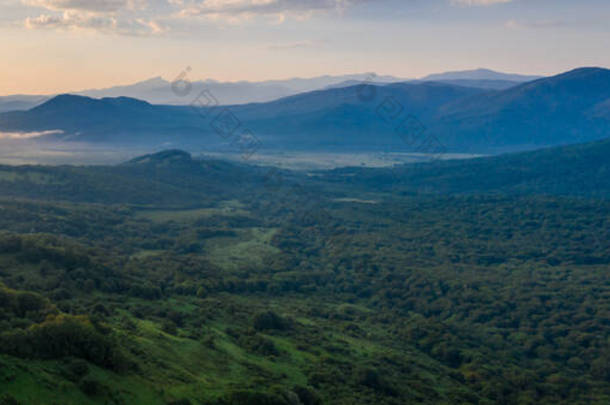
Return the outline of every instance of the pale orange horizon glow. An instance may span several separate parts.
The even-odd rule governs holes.
[[[19,0],[0,0],[0,95],[19,94],[54,94],[125,85],[160,76],[170,81],[187,66],[192,66],[192,80],[213,79],[220,81],[259,81],[372,72],[404,78],[417,78],[433,73],[482,67],[505,72],[538,75],[551,75],[582,66],[610,66],[610,55],[607,51],[610,35],[605,16],[610,14],[610,5],[594,0],[595,8],[569,2],[556,2],[551,9],[540,2],[509,1],[483,6],[455,6],[450,0],[432,0],[428,2],[399,2],[395,0],[355,2],[338,13],[330,8],[300,15],[298,8],[259,14],[253,2],[251,14],[189,17],[177,14],[176,6],[164,1],[149,0],[146,8],[135,10],[104,10],[99,3],[82,0],[83,8],[63,15],[61,10],[29,6]],[[88,26],[91,15],[101,21],[106,18],[118,19],[119,25]],[[42,14],[52,16],[33,20]],[[284,2],[287,8],[294,2]]]

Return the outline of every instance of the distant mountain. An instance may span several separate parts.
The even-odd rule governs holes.
[[[299,93],[322,89],[339,85],[344,84],[379,83],[391,83],[407,81],[407,79],[389,75],[379,75],[370,71],[369,73],[351,74],[335,76],[328,75],[305,79],[299,78],[280,80],[275,80],[260,82],[264,84],[271,84],[280,85],[290,89],[294,94]]]
[[[46,101],[50,98],[49,96],[27,95],[16,95],[10,96],[0,97],[0,113],[9,111],[26,110],[34,107]]]
[[[521,84],[521,82],[502,80],[487,80],[465,79],[457,79],[455,80],[439,80],[435,81],[421,80],[410,80],[405,83],[417,83],[434,82],[458,86],[492,90],[503,90]],[[352,80],[347,81],[327,86],[326,89],[346,87],[354,86],[362,84],[362,81]],[[386,83],[380,82],[374,82],[379,85]],[[399,83],[397,82],[387,83],[390,84]]]
[[[53,135],[53,139],[87,142],[108,142],[124,144],[161,143],[179,144],[185,147],[195,144],[211,148],[230,142],[214,120],[219,115],[234,117],[240,127],[238,133],[247,130],[253,132],[261,141],[265,148],[273,149],[292,148],[318,149],[326,147],[357,150],[385,147],[393,142],[399,148],[402,142],[395,134],[391,123],[386,122],[380,111],[382,103],[391,100],[399,103],[403,111],[428,117],[433,115],[442,106],[452,101],[483,92],[477,89],[433,83],[413,84],[404,83],[381,86],[377,85],[362,85],[310,92],[280,99],[272,102],[222,107],[196,109],[191,107],[154,105],[131,98],[110,98],[96,99],[72,95],[61,95],[34,109],[0,114],[0,132],[24,132],[61,131],[61,135]],[[371,137],[370,133],[378,133],[379,137]],[[374,99],[368,98],[371,91]]]
[[[172,83],[158,77],[128,86],[121,86],[98,90],[88,90],[76,93],[80,95],[99,98],[125,96],[141,99],[155,104],[178,105],[187,105],[193,102],[199,94],[205,90],[216,100],[214,104],[239,104],[253,102],[265,102],[297,93],[281,83],[261,82],[219,82],[212,80],[190,82],[190,88],[187,93],[185,85],[180,83],[177,91],[172,87]]]
[[[399,135],[396,129],[407,116],[417,116],[420,121],[425,121],[434,116],[443,105],[482,93],[485,90],[437,83],[406,83],[381,85],[361,85],[329,89],[296,95],[261,105],[246,105],[235,109],[235,114],[244,119],[248,126],[258,134],[265,136],[268,145],[313,150],[327,149],[334,150],[404,150],[410,148]]]
[[[233,82],[221,82],[209,79],[192,82],[190,91],[186,95],[172,91],[172,82],[159,77],[153,78],[132,84],[100,89],[91,89],[73,92],[73,94],[95,98],[118,97],[127,97],[140,99],[153,104],[182,105],[190,105],[202,91],[207,90],[220,105],[231,105],[258,102],[267,102],[301,93],[330,88],[346,87],[366,83],[384,84],[411,81],[413,80],[387,75],[378,75],[374,73],[335,75],[328,75],[310,78],[298,78],[252,82],[245,81]],[[484,69],[470,71],[442,73],[428,76],[417,81],[445,81],[451,84],[488,89],[505,89],[521,82],[536,79],[538,76],[529,76],[499,73]],[[55,95],[15,95],[0,97],[0,112],[31,109]]]
[[[125,97],[96,99],[74,95],[60,95],[28,111],[14,111],[0,114],[0,132],[42,132],[40,128],[53,128],[56,133],[44,138],[52,140],[141,145],[153,145],[183,138],[204,143],[217,143],[217,137],[205,136],[211,131],[200,123],[201,117],[189,107],[156,106],[140,100]]]
[[[560,75],[524,83],[502,91],[460,86],[442,82],[415,82],[384,84],[365,84],[314,91],[283,98],[271,102],[208,108],[154,105],[130,98],[113,98],[93,99],[80,96],[59,96],[29,111],[0,114],[0,132],[23,132],[63,131],[62,135],[53,135],[54,139],[147,146],[161,142],[186,148],[195,145],[213,148],[234,144],[234,136],[245,133],[255,135],[260,148],[280,150],[390,151],[425,152],[409,138],[417,137],[419,143],[436,138],[448,151],[470,153],[497,153],[592,141],[605,138],[610,134],[610,70],[598,68],[582,68]]]
[[[504,80],[489,80],[467,79],[456,79],[454,80],[437,80],[437,82],[456,85],[459,86],[479,88],[483,89],[498,90],[504,90],[518,85],[523,82]]]
[[[293,95],[334,86],[342,87],[342,83],[358,84],[364,82],[384,83],[397,82],[406,80],[391,76],[383,76],[372,73],[357,74],[334,76],[323,76],[311,78],[299,78],[253,82],[242,81],[236,82],[221,82],[213,80],[197,81],[190,83],[190,90],[185,95],[182,91],[184,84],[181,83],[178,92],[172,88],[172,83],[160,77],[156,77],[130,85],[118,86],[102,89],[92,89],[75,92],[72,94],[96,98],[121,97],[137,98],[153,104],[178,105],[190,105],[204,90],[214,99],[213,103],[220,105],[226,105],[243,104],[255,102],[266,102]],[[54,96],[6,96],[0,98],[0,112],[30,109]]]
[[[192,82],[189,94],[177,93],[172,87],[172,83],[159,77],[153,78],[133,85],[113,87],[108,89],[83,91],[76,94],[97,98],[125,96],[144,100],[154,104],[185,105],[192,103],[199,94],[205,90],[220,105],[231,105],[270,101],[304,92],[312,91],[350,81],[359,83],[365,81],[381,83],[397,82],[403,80],[392,76],[379,76],[373,73],[358,74],[335,76],[323,76],[311,78],[297,78],[282,80],[275,80],[256,82],[241,81],[237,82],[221,82],[213,80],[197,81]]]
[[[423,81],[441,81],[464,80],[497,80],[515,82],[524,82],[542,78],[540,76],[525,75],[499,72],[487,69],[480,68],[473,70],[457,71],[441,73],[429,75],[421,79]]]
[[[525,83],[503,91],[489,92],[446,104],[439,111],[430,130],[442,137],[449,144],[471,144],[471,150],[509,150],[517,145],[524,149],[591,141],[610,136],[610,100],[610,70],[599,68],[581,68],[566,73]]]
[[[75,94],[94,98],[117,97],[125,97],[138,98],[150,102],[155,102],[155,100],[148,100],[149,97],[155,98],[164,96],[162,94],[172,85],[161,77],[155,77],[150,79],[139,82],[129,85],[118,86],[101,89],[94,89],[86,90],[74,93]]]
[[[374,99],[361,98],[358,94],[367,92],[367,87],[362,85],[312,92],[286,98],[262,105],[243,106],[235,110],[257,132],[273,139],[273,144],[299,146],[306,148],[380,149],[387,150],[419,150],[401,136],[401,123],[409,116],[414,116],[424,128],[420,138],[437,139],[450,151],[472,153],[498,153],[593,141],[610,136],[610,70],[598,68],[581,68],[567,73],[520,84],[503,90],[490,90],[452,85],[444,82],[410,82],[368,87],[374,94]]]

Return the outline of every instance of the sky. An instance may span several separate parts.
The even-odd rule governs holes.
[[[417,78],[432,73],[483,67],[506,72],[549,75],[584,66],[610,67],[610,1],[604,0],[131,0],[0,0],[0,94],[49,94],[128,84],[158,76],[171,80],[187,69],[192,80],[213,78],[222,81],[251,81],[371,72],[406,78]]]

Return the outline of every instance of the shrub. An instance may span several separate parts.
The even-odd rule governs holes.
[[[240,345],[250,352],[258,354],[265,356],[279,356],[279,351],[273,341],[257,334],[253,335],[246,335],[240,336],[238,340]]]
[[[0,398],[0,405],[20,405],[21,403],[15,399],[15,398],[8,394],[6,394],[1,397]]]
[[[309,388],[300,386],[293,387],[293,392],[296,394],[303,405],[322,405],[322,401],[314,390]]]
[[[251,391],[237,391],[228,395],[227,399],[223,401],[223,405],[289,405],[289,404],[284,397],[276,394]]]
[[[259,331],[268,330],[287,330],[291,328],[291,322],[284,318],[271,311],[261,313],[257,314],[254,318],[254,328]]]
[[[189,399],[183,398],[184,399],[180,399],[167,402],[167,405],[191,405],[191,401]]]
[[[79,380],[86,376],[89,372],[89,366],[87,362],[81,359],[71,358],[67,358],[63,367],[62,368],[62,374],[69,380],[74,382]]]
[[[164,332],[171,335],[177,335],[178,331],[176,324],[172,321],[168,319],[165,319],[162,323],[161,329]]]
[[[384,393],[388,395],[395,395],[396,393],[394,389],[382,378],[377,369],[368,368],[360,370],[358,377],[358,383],[369,388],[381,393]]]
[[[104,390],[104,385],[97,380],[93,378],[87,377],[80,382],[79,387],[83,393],[84,393],[88,396],[94,396],[102,394]]]

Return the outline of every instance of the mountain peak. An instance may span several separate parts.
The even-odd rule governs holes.
[[[171,149],[155,153],[137,157],[127,162],[127,164],[152,164],[156,165],[163,164],[171,164],[187,162],[192,162],[192,156],[187,152],[182,150],[176,149]]]
[[[164,79],[160,76],[157,76],[152,78],[135,83],[134,85],[146,85],[157,86],[157,85],[161,86],[169,84],[169,82]]]
[[[461,80],[502,80],[518,82],[524,82],[534,80],[540,78],[540,76],[536,76],[499,72],[485,68],[476,68],[478,69],[459,71],[453,71],[429,75],[421,79],[425,81]]]
[[[603,100],[607,98],[610,81],[610,70],[599,67],[581,67],[554,76],[542,78],[531,82],[523,84],[519,87],[528,88],[539,86],[563,86],[571,92],[581,94],[587,93],[593,94],[597,93]]]
[[[96,100],[89,97],[71,94],[60,94],[52,98],[31,110],[40,111],[49,109],[64,108],[69,108],[78,105],[88,104],[92,104],[100,100]]]
[[[100,99],[100,101],[117,106],[143,107],[148,107],[152,105],[145,101],[138,99],[130,97],[120,96],[122,97],[107,97]]]
[[[121,107],[133,108],[152,107],[149,103],[138,99],[127,97],[106,98],[98,99],[79,95],[67,94],[62,94],[52,98],[44,103],[32,109],[32,111],[42,112],[57,111],[64,111],[68,110],[97,108],[101,111],[108,108]]]
[[[580,67],[561,74],[554,77],[582,77],[599,74],[610,74],[610,70],[605,68],[599,67]]]

